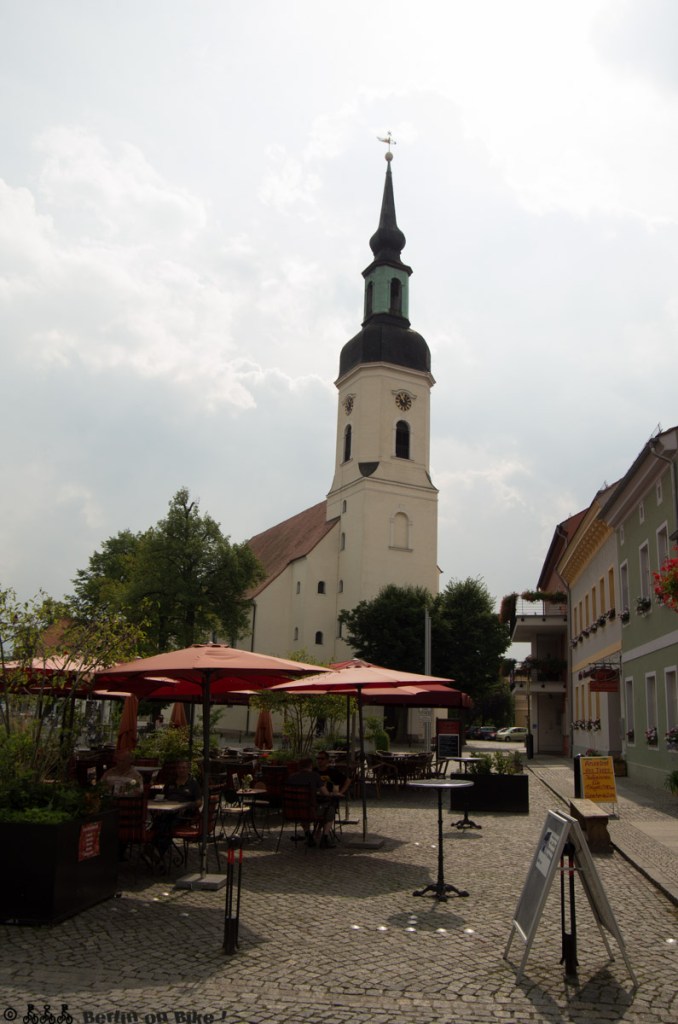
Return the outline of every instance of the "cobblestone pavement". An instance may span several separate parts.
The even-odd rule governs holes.
[[[414,889],[435,880],[437,868],[436,796],[414,788],[369,802],[370,833],[385,837],[382,848],[373,852],[297,848],[284,836],[279,854],[275,852],[276,835],[245,849],[240,948],[231,958],[222,953],[224,893],[177,890],[165,879],[123,866],[120,896],[54,927],[0,927],[0,1014],[30,1024],[48,1024],[65,1003],[75,1024],[305,1024],[309,1022],[396,1024],[515,1024],[613,1021],[672,1024],[678,1019],[678,911],[671,900],[617,851],[594,859],[640,986],[635,993],[624,962],[610,938],[615,960],[610,962],[586,899],[579,888],[577,911],[579,979],[566,979],[560,960],[560,893],[557,881],[548,897],[521,983],[515,984],[515,969],[524,947],[518,935],[513,939],[510,964],[503,957],[515,908],[548,810],[562,808],[571,775],[566,768],[534,762],[530,772],[530,815],[473,815],[483,830],[460,832],[450,827],[459,814],[445,811],[445,878],[471,894],[444,903],[411,895]],[[660,806],[642,809],[625,789],[618,829],[638,829],[642,815],[664,814]],[[35,1021],[27,1013],[28,1002],[37,1008]]]

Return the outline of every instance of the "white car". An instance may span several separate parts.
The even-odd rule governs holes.
[[[498,730],[496,737],[497,741],[512,742],[524,742],[528,734],[527,728],[523,727],[506,727]]]

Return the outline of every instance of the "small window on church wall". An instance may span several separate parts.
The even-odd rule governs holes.
[[[337,621],[337,638],[342,638],[343,633],[342,635],[343,624],[341,619],[339,618]]]
[[[344,448],[343,461],[349,461],[351,457],[352,433],[352,429],[351,425],[347,425],[344,434]]]
[[[373,290],[374,286],[371,280],[367,285],[365,299],[365,315],[366,317],[371,315],[373,311]]]
[[[395,454],[397,458],[410,459],[410,428],[408,422],[400,420],[396,425]]]
[[[400,280],[396,278],[392,278],[390,285],[390,311],[391,313],[400,315],[402,311],[402,289]]]
[[[301,586],[300,581],[297,581],[296,586],[296,593],[299,594],[300,594]]]
[[[340,579],[338,583],[338,593],[343,593],[344,585],[343,579]]]
[[[325,594],[325,582],[323,581],[319,581],[317,586],[317,590],[318,594]]]
[[[318,631],[315,635],[315,644],[318,645],[322,645],[323,643],[323,635],[322,631]]]
[[[294,631],[294,635],[293,637],[294,641],[298,641],[299,637],[299,628],[295,626]]]
[[[340,550],[344,550],[346,546],[346,537],[345,533],[342,532],[340,538]]]
[[[347,504],[346,500],[343,500],[342,505],[342,513],[346,513],[347,509]]]

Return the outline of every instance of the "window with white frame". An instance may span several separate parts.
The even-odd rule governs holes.
[[[663,498],[662,482],[660,478],[656,484],[656,501],[658,506],[661,505]]]
[[[610,609],[615,608],[615,589],[614,568],[610,568],[608,571],[608,590],[609,598],[610,606],[609,604]]]
[[[644,503],[640,502],[638,507],[639,521],[641,525],[645,522],[645,514]]]
[[[644,598],[650,598],[652,593],[651,586],[650,565],[649,544],[645,542],[639,547],[640,592],[640,596]]]
[[[625,539],[625,535],[624,526],[622,525],[619,529],[619,539],[620,545],[624,545]]]
[[[676,667],[665,669],[666,712],[667,710],[667,731],[678,727],[678,675]]]
[[[647,730],[657,729],[658,719],[656,677],[654,673],[648,673],[645,677],[646,720],[647,724]]]
[[[635,716],[633,688],[633,678],[626,678],[624,682],[625,707],[626,719],[626,741],[631,743],[635,741]]]
[[[628,611],[630,607],[629,592],[629,584],[628,563],[624,562],[620,567],[620,587],[621,609],[623,611]]]

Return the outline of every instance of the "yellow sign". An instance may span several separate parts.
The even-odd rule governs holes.
[[[617,803],[617,798],[613,761],[612,757],[581,757],[580,762],[583,797],[599,803]]]

